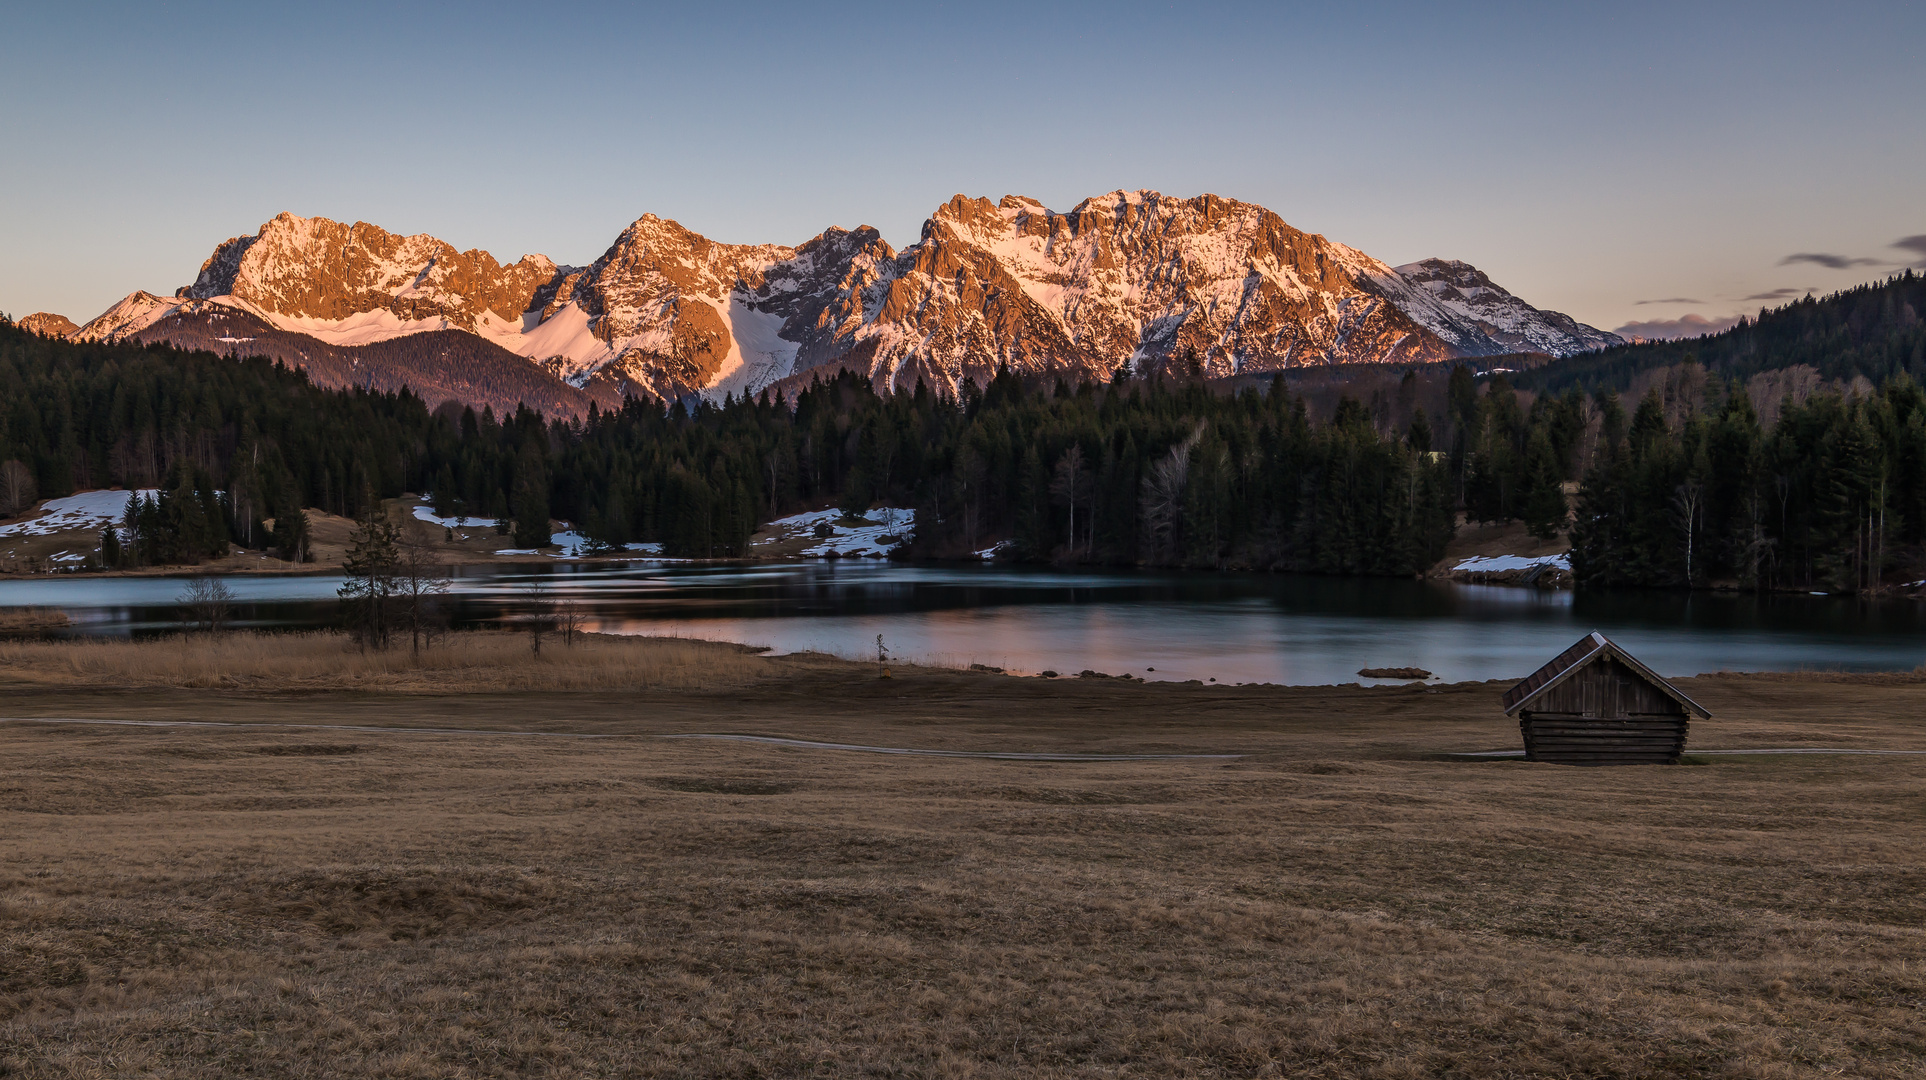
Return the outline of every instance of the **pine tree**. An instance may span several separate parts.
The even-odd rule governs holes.
[[[1407,432],[1406,444],[1414,453],[1427,454],[1432,451],[1433,437],[1431,426],[1422,407],[1416,409]]]
[[[551,545],[549,492],[546,472],[537,456],[532,452],[525,452],[518,465],[514,491],[514,537],[516,545],[522,548],[538,549]]]
[[[1524,499],[1523,516],[1531,535],[1542,540],[1552,540],[1565,527],[1568,510],[1562,486],[1563,472],[1549,437],[1542,431],[1534,434],[1528,448],[1527,492]]]
[[[283,485],[275,501],[276,512],[270,542],[282,560],[293,562],[312,562],[313,558],[308,518],[290,481]]]
[[[344,583],[338,590],[349,635],[362,647],[385,651],[389,644],[398,588],[399,555],[397,543],[399,532],[383,511],[378,499],[366,499],[364,513],[351,537],[343,565]]]

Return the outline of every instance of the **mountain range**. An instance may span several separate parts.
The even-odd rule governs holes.
[[[1622,343],[1616,336],[1525,303],[1464,262],[1435,259],[1394,267],[1342,244],[1294,228],[1262,206],[1209,195],[1181,199],[1149,191],[1116,191],[1055,213],[1029,197],[953,198],[930,215],[917,242],[896,251],[871,227],[831,228],[797,246],[720,244],[651,213],[632,223],[590,266],[566,266],[534,254],[506,266],[480,250],[461,251],[434,237],[282,213],[255,232],[219,243],[193,282],[169,295],[135,292],[81,327],[42,312],[33,328],[79,341],[129,339],[276,357],[304,367],[322,385],[410,386],[424,397],[568,414],[638,396],[660,400],[745,393],[812,372],[854,369],[882,385],[909,387],[919,379],[948,394],[1007,363],[1021,372],[1087,379],[1165,371],[1216,377],[1332,363],[1419,363],[1526,352],[1565,356]]]

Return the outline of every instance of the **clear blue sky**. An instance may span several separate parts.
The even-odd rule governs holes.
[[[54,310],[84,322],[133,288],[167,291],[188,282],[216,243],[285,210],[432,234],[510,260],[535,250],[572,264],[592,261],[630,220],[652,211],[722,241],[798,243],[829,225],[873,224],[900,247],[950,194],[1029,194],[1058,209],[1117,187],[1243,198],[1395,264],[1433,255],[1470,260],[1525,299],[1601,326],[1756,310],[1773,291],[1841,288],[1926,256],[1893,243],[1926,232],[1926,3],[1417,4],[819,3],[704,5],[38,4],[8,11],[0,51],[0,311]]]

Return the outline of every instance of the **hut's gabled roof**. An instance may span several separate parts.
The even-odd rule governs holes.
[[[1659,690],[1702,719],[1709,719],[1711,714],[1603,635],[1593,631],[1505,693],[1501,700],[1507,715],[1515,715],[1546,691],[1568,679],[1590,663],[1605,657],[1611,657],[1626,665]]]

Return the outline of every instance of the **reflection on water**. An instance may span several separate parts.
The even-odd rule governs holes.
[[[843,561],[727,566],[662,563],[513,565],[463,568],[448,601],[458,626],[498,625],[530,611],[529,586],[545,585],[552,599],[578,602],[593,629],[617,633],[676,634],[873,659],[879,633],[893,658],[1071,673],[1085,669],[1153,678],[1308,684],[1353,681],[1360,667],[1417,666],[1448,680],[1520,677],[1592,628],[1607,632],[1664,674],[1812,668],[1906,671],[1926,661],[1921,605],[1906,600],[1871,603],[1831,597],[1714,595],[1635,591],[1585,594],[1432,582],[1283,575],[1078,572],[1006,567],[930,566]],[[0,582],[0,607],[43,606],[66,610],[78,635],[126,635],[173,631],[179,625],[182,578],[76,578]],[[325,576],[228,577],[239,626],[314,627],[332,622],[339,579]]]

